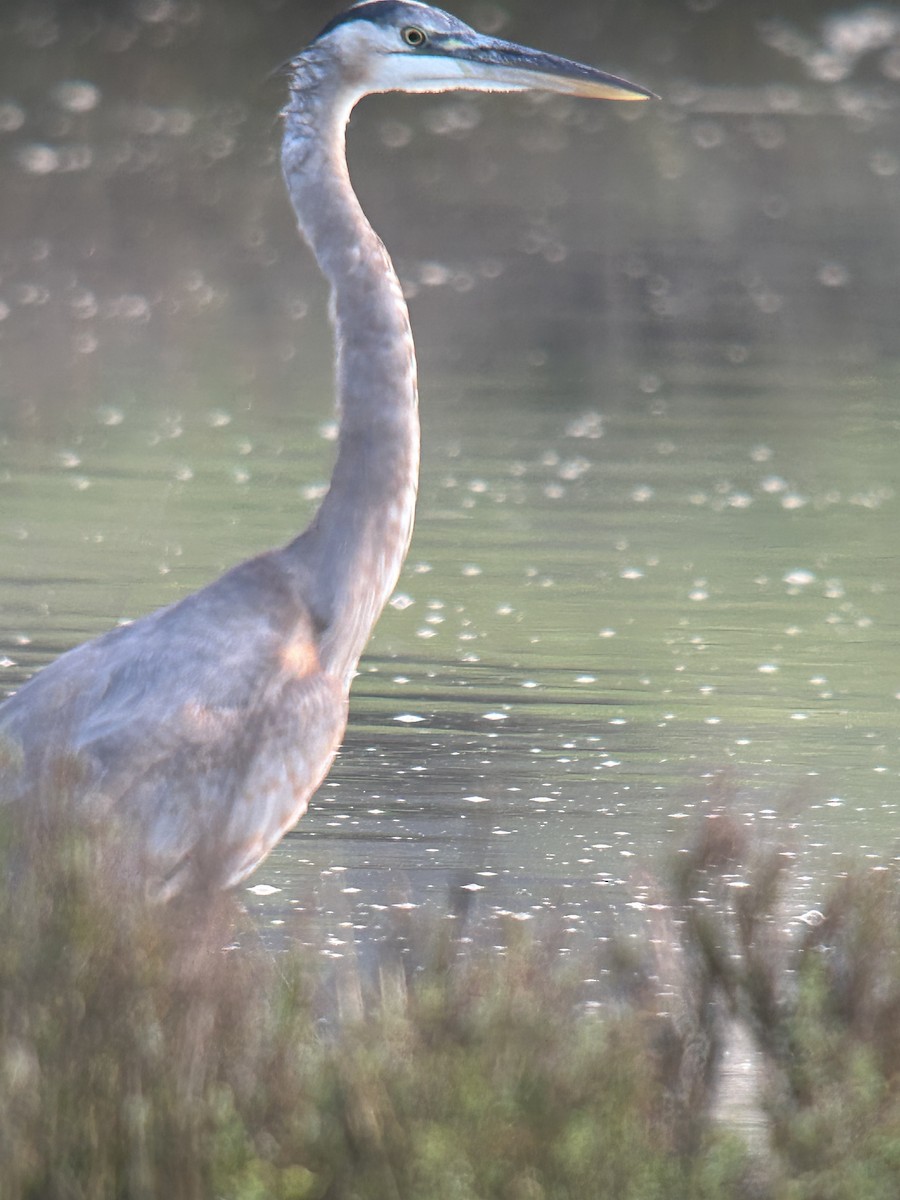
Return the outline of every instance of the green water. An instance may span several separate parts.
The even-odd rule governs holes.
[[[377,99],[359,113],[350,136],[355,181],[407,285],[420,353],[424,454],[418,523],[407,566],[360,667],[345,748],[307,816],[250,881],[282,890],[260,900],[268,919],[324,895],[361,925],[386,907],[465,887],[490,909],[527,913],[564,904],[572,918],[616,911],[681,844],[693,817],[724,802],[796,851],[810,889],[860,856],[880,865],[894,856],[900,757],[900,615],[897,300],[899,142],[890,87],[854,108],[843,93],[811,82],[791,106],[764,80],[745,94],[704,92],[627,115],[600,106],[503,100]],[[70,645],[198,587],[241,558],[285,539],[306,523],[330,471],[330,354],[323,287],[295,235],[276,169],[278,83],[225,98],[217,75],[198,100],[158,46],[136,47],[147,76],[106,79],[95,107],[75,113],[52,90],[55,79],[102,77],[101,51],[71,43],[65,59],[31,48],[42,97],[21,105],[25,123],[5,134],[0,331],[0,687],[7,690]],[[41,168],[37,141],[92,152],[82,169]],[[630,73],[664,90],[651,57]]]

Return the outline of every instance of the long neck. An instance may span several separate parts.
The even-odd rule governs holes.
[[[325,668],[348,679],[397,580],[411,538],[418,476],[419,436],[415,353],[406,305],[390,257],[364,215],[350,183],[345,154],[345,127],[352,104],[342,92],[298,71],[286,115],[282,166],[299,225],[331,287],[331,311],[336,343],[336,386],[340,424],[337,456],[329,490],[308,531],[284,551],[301,557],[310,602],[324,629],[319,655]]]

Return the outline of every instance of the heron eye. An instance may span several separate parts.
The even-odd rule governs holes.
[[[421,28],[410,26],[403,29],[401,35],[406,44],[417,49],[427,43],[427,35]]]

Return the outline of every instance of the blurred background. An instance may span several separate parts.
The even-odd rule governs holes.
[[[537,97],[372,97],[354,114],[349,137],[350,168],[365,208],[393,254],[410,303],[419,352],[425,445],[419,521],[409,564],[360,670],[348,745],[312,813],[258,875],[293,905],[337,866],[362,917],[395,889],[417,899],[460,882],[500,909],[571,901],[572,913],[615,908],[634,885],[633,866],[673,849],[684,818],[727,797],[747,818],[793,839],[814,877],[861,853],[879,862],[893,853],[900,752],[900,563],[897,556],[900,412],[896,318],[900,296],[900,6],[728,0],[459,1],[455,14],[483,30],[602,66],[659,92],[659,103],[623,106]],[[331,348],[324,288],[297,232],[277,166],[285,62],[337,11],[337,4],[274,0],[6,0],[0,13],[0,688],[8,689],[73,643],[202,585],[237,559],[287,538],[308,520],[331,469]]]
[[[581,105],[556,99],[492,100],[459,94],[441,98],[374,97],[354,118],[351,151],[357,186],[408,282],[422,284],[422,264],[434,261],[464,275],[454,282],[431,273],[415,315],[423,359],[462,357],[469,365],[514,358],[538,339],[549,354],[587,356],[606,383],[636,362],[684,364],[731,340],[768,357],[830,352],[846,364],[892,352],[897,172],[896,110],[900,64],[900,8],[701,0],[565,3],[461,4],[459,15],[486,30],[604,65],[657,89],[664,101],[654,106]],[[338,6],[334,4],[179,0],[91,3],[10,0],[0,18],[4,400],[4,416],[20,428],[75,415],[98,398],[98,377],[114,370],[177,395],[200,372],[204,391],[232,387],[243,376],[281,378],[277,360],[306,338],[298,306],[319,301],[317,278],[296,239],[278,173],[279,110],[286,81],[271,71],[312,37]],[[556,315],[561,301],[593,309],[590,338]],[[529,319],[530,293],[539,286],[549,301]],[[219,379],[207,376],[211,353]]]

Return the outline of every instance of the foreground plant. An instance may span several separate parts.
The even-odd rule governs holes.
[[[767,1195],[788,1200],[892,1200],[900,1194],[900,875],[896,864],[875,870],[860,868],[833,883],[821,908],[789,920],[790,852],[751,840],[741,824],[722,813],[708,821],[678,859],[666,916],[676,936],[682,996],[696,1026],[711,1031],[724,1015],[739,1019],[749,1032],[761,1063],[758,1081],[761,1141],[769,1147],[764,1173]]]
[[[509,922],[501,948],[478,949],[461,917],[398,916],[396,939],[364,974],[349,956],[335,967],[307,948],[276,953],[263,947],[247,917],[229,898],[187,897],[179,903],[151,908],[129,893],[98,836],[69,828],[58,807],[16,829],[8,815],[0,903],[0,1193],[5,1200],[207,1200],[844,1200],[895,1198],[900,1192],[900,882],[893,871],[855,875],[840,883],[812,926],[784,921],[787,856],[748,843],[739,826],[723,817],[707,822],[680,858],[665,904],[651,906],[649,936],[620,942],[602,961],[561,955],[554,933]],[[750,1030],[760,1057],[758,1134],[751,1149],[716,1117],[716,1090],[728,1023],[738,1019]],[[609,983],[604,1005],[586,1005],[585,979]]]
[[[267,952],[234,902],[196,897],[165,907],[148,907],[127,892],[96,836],[88,838],[57,818],[7,832],[8,858],[0,894],[0,1194],[7,1200],[126,1198],[324,1200],[576,1200],[607,1196],[619,1200],[719,1196],[725,1180],[735,1196],[746,1155],[709,1126],[687,1149],[680,1136],[685,1119],[667,1073],[666,1022],[640,1006],[619,1014],[587,1015],[583,1002],[583,971],[562,967],[555,943],[529,937],[513,922],[504,952],[474,950],[460,942],[453,918],[397,931],[417,944],[414,969],[390,947],[368,981],[351,962],[328,977],[308,951]]]

